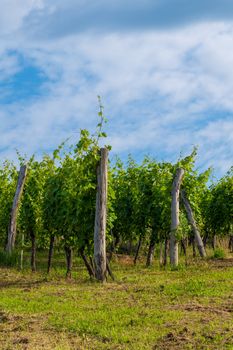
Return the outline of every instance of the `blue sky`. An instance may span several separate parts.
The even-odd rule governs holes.
[[[199,145],[198,167],[203,168],[214,166],[217,177],[222,175],[232,166],[233,150],[233,8],[233,0],[197,0],[193,1],[181,0],[117,0],[96,2],[84,0],[1,0],[0,27],[0,158],[16,159],[15,148],[29,156],[33,153],[40,155],[44,152],[50,151],[66,138],[77,139],[79,128],[89,128],[93,130],[96,123],[98,110],[97,95],[101,95],[109,121],[107,128],[109,140],[113,147],[113,154],[118,154],[124,158],[129,152],[139,159],[145,154],[150,154],[160,160],[176,160],[180,153],[185,155],[191,151],[194,145]]]

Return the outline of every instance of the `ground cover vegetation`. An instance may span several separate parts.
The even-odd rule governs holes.
[[[1,312],[0,319],[2,347],[8,349],[72,348],[95,349],[231,349],[232,339],[231,313],[232,275],[231,260],[224,258],[233,251],[233,167],[218,181],[211,180],[211,168],[199,173],[195,165],[197,148],[188,156],[178,159],[176,163],[160,162],[147,156],[140,164],[130,157],[125,164],[118,158],[109,163],[105,176],[107,185],[106,203],[101,201],[100,177],[101,145],[106,135],[103,129],[106,122],[100,100],[99,121],[95,135],[81,129],[78,143],[68,147],[66,143],[61,144],[50,156],[46,154],[40,162],[34,156],[27,160],[19,154],[20,173],[15,164],[8,161],[3,163],[0,169],[0,235],[1,241],[0,262],[3,267],[1,271]],[[107,254],[106,262],[102,256],[96,258],[97,242]],[[98,204],[106,206],[99,223],[96,213]],[[60,276],[64,271],[62,259],[63,253],[66,266],[66,281]],[[98,277],[99,264],[106,265],[106,270]],[[96,278],[100,280],[108,280],[109,284],[102,285],[92,281]],[[43,340],[45,345],[39,343],[40,333],[47,333]],[[222,261],[223,270],[220,262],[208,260],[211,256]],[[119,260],[122,253],[127,255],[123,263]],[[219,242],[227,243],[227,249],[220,246]],[[35,340],[29,334],[31,328],[35,334]],[[27,269],[29,254],[31,272]],[[195,260],[191,263],[190,249]],[[98,226],[103,235],[98,237]],[[105,145],[106,155],[110,147]],[[159,263],[153,262],[155,255]]]
[[[156,349],[161,350],[182,349],[205,349],[226,350],[233,349],[233,305],[232,301],[233,273],[233,259],[212,259],[204,262],[198,258],[193,259],[191,250],[188,254],[188,266],[185,265],[184,256],[181,257],[181,264],[178,270],[163,269],[156,262],[149,268],[145,266],[145,262],[141,257],[135,267],[132,257],[119,255],[115,255],[112,261],[112,267],[115,277],[115,281],[110,280],[105,284],[91,281],[80,259],[75,258],[72,279],[64,279],[65,265],[62,254],[55,253],[54,258],[57,267],[52,269],[49,276],[46,271],[46,259],[43,252],[38,253],[39,267],[38,272],[30,273],[30,258],[26,256],[26,265],[23,272],[12,268],[1,268],[0,297],[0,348],[4,350],[40,350],[121,349]],[[154,255],[159,256],[159,250]]]

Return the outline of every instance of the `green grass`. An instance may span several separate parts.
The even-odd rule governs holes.
[[[224,249],[220,248],[216,248],[214,251],[213,256],[213,258],[218,259],[224,259],[226,256]]]
[[[19,265],[19,261],[20,257],[18,252],[14,252],[10,254],[2,250],[0,250],[0,266],[11,267]]]
[[[181,266],[176,272],[169,269],[161,269],[156,265],[148,269],[141,264],[135,267],[128,263],[114,263],[113,268],[116,278],[116,282],[110,281],[103,285],[96,282],[91,282],[83,266],[77,260],[73,279],[69,282],[63,277],[65,273],[63,263],[59,260],[59,268],[48,277],[43,271],[32,274],[27,269],[22,272],[12,269],[1,268],[0,293],[0,349],[49,349],[61,350],[80,349],[197,349],[233,349],[233,268],[228,261],[194,261],[187,267]]]

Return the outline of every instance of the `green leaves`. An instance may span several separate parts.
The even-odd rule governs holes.
[[[10,218],[10,214],[16,186],[18,174],[17,170],[14,164],[6,160],[0,167],[0,234],[1,240],[5,245]]]
[[[112,167],[109,161],[108,182],[108,200],[107,233],[108,243],[114,238],[120,238],[123,242],[136,241],[140,237],[147,238],[152,235],[155,242],[161,241],[169,234],[170,227],[171,193],[173,177],[177,168],[181,167],[185,169],[185,174],[182,186],[185,191],[194,212],[199,228],[214,234],[225,234],[233,231],[233,168],[216,184],[209,187],[208,183],[211,173],[211,168],[200,174],[195,167],[197,148],[194,148],[191,154],[184,158],[180,158],[175,165],[168,162],[158,162],[146,156],[140,165],[129,155],[126,165],[118,157]],[[34,156],[30,158],[28,165],[29,169],[20,210],[19,221],[19,229],[27,237],[32,230],[42,246],[48,244],[50,235],[56,235],[58,243],[62,246],[71,246],[78,249],[84,248],[91,252],[93,248],[93,239],[96,197],[96,170],[100,157],[100,144],[107,135],[103,129],[107,120],[104,115],[104,108],[98,95],[99,108],[98,115],[99,120],[93,135],[86,129],[80,130],[80,136],[75,146],[67,149],[66,140],[54,150],[52,157],[45,155],[41,161],[37,161]],[[17,170],[14,164],[6,161],[0,168],[0,234],[3,242],[6,237],[9,221],[11,207],[17,180]],[[190,234],[190,228],[181,205],[180,226],[177,232],[177,238],[186,237]],[[26,159],[18,154],[19,160],[22,163]],[[112,146],[106,146],[110,150]]]
[[[232,233],[233,219],[233,178],[232,169],[216,184],[212,185],[208,191],[206,192],[202,207],[203,215],[205,219],[205,227],[212,235],[216,234],[223,235]]]

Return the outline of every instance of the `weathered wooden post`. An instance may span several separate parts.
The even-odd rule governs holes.
[[[14,248],[17,231],[17,216],[20,202],[23,192],[23,190],[25,183],[27,172],[27,165],[22,165],[20,168],[17,185],[15,194],[11,211],[10,221],[8,233],[8,241],[6,247],[6,252],[11,253]]]
[[[146,265],[147,267],[151,266],[153,261],[155,248],[156,243],[155,236],[155,232],[152,232],[152,235],[150,241],[147,257]]]
[[[172,193],[171,214],[171,222],[170,243],[170,263],[173,267],[178,265],[178,250],[177,231],[179,224],[179,196],[181,183],[184,175],[184,169],[180,168],[178,168],[175,175],[172,186],[172,190],[171,195]]]
[[[20,260],[20,269],[23,270],[23,262],[24,248],[24,234],[22,234],[21,245]]]
[[[51,235],[50,238],[49,252],[48,255],[47,270],[48,275],[50,272],[52,262],[52,258],[54,249],[55,235]]]
[[[198,229],[193,213],[190,203],[188,199],[184,190],[181,190],[181,196],[187,215],[188,221],[192,228],[199,253],[202,258],[206,257],[206,254],[203,242]]]
[[[94,237],[94,249],[95,271],[95,276],[97,280],[104,282],[106,279],[107,262],[106,259],[106,225],[107,203],[107,187],[108,177],[107,179],[108,171],[108,148],[101,148],[100,153],[100,159],[99,163],[97,167],[97,183],[96,206],[95,220]]]
[[[169,253],[168,255],[169,249],[169,239],[167,238],[165,238],[164,245],[164,252],[163,265],[166,266],[167,264],[168,257]]]
[[[65,248],[66,262],[67,269],[66,274],[66,278],[70,279],[71,278],[72,270],[72,257],[73,255],[72,248],[68,246],[63,247]]]
[[[31,268],[32,272],[35,272],[36,270],[36,237],[34,232],[32,230],[30,233],[32,245],[31,248]]]

